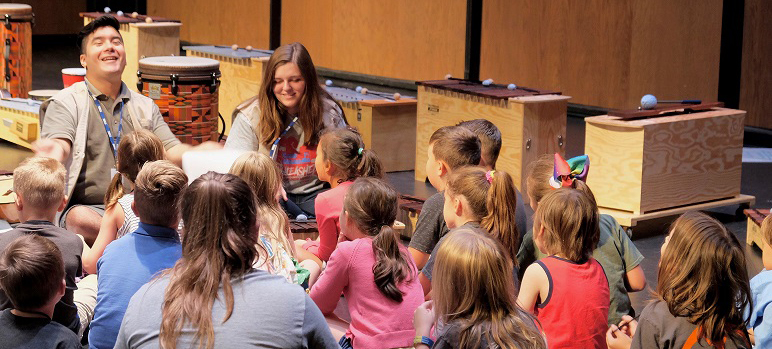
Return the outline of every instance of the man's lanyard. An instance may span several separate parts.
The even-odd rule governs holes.
[[[293,119],[285,129],[280,135],[273,143],[270,149],[269,155],[271,159],[276,160],[276,151],[279,143],[282,137],[291,129],[298,119],[297,115]]]
[[[112,150],[114,154],[116,161],[117,159],[117,149],[120,142],[123,124],[123,116],[122,111],[125,103],[121,100],[120,113],[120,120],[119,122],[117,136],[114,138],[102,108],[101,104],[97,98],[92,95],[91,91],[88,91],[89,95],[92,97],[97,108],[106,131],[108,137],[110,141]]]

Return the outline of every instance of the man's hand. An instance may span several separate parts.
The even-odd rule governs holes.
[[[68,141],[61,139],[40,139],[32,143],[32,149],[35,153],[36,156],[52,158],[62,163],[69,157],[70,149],[71,147]]]

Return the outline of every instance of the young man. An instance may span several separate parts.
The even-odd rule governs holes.
[[[65,295],[66,289],[64,266],[61,253],[54,243],[47,239],[33,234],[20,237],[10,243],[0,257],[0,287],[12,302],[12,309],[7,309],[0,312],[0,342],[3,348],[51,348],[74,349],[81,347],[77,336],[71,330],[52,320],[60,298]]]
[[[101,217],[104,213],[103,198],[115,168],[115,151],[122,135],[139,128],[151,129],[163,142],[169,159],[180,165],[182,154],[192,147],[182,143],[173,135],[153,100],[130,90],[121,80],[121,75],[126,65],[126,55],[119,29],[119,23],[113,16],[103,16],[86,25],[78,35],[81,65],[87,70],[85,82],[75,84],[59,92],[41,106],[41,139],[34,146],[37,155],[53,158],[68,165],[67,196],[69,200],[67,208],[60,218],[60,225],[71,231],[81,234],[90,245],[98,234]],[[218,148],[219,144],[209,142],[197,146],[198,150]]]
[[[445,183],[448,175],[455,169],[465,166],[475,166],[480,163],[481,153],[481,142],[475,134],[466,128],[457,126],[446,126],[435,131],[430,138],[426,168],[427,176],[430,182],[439,192],[433,195],[425,201],[417,221],[415,231],[409,245],[409,250],[418,268],[423,268],[436,244],[448,231],[443,215]]]
[[[125,313],[131,298],[140,287],[151,280],[159,271],[172,267],[181,256],[182,250],[180,239],[176,230],[180,217],[177,200],[182,190],[187,187],[187,177],[181,169],[168,161],[161,160],[145,164],[140,171],[135,182],[135,195],[132,209],[140,219],[139,227],[136,231],[110,243],[97,263],[98,281],[97,302],[89,335],[89,344],[91,348],[113,348]]]
[[[87,277],[76,284],[76,278],[82,276],[82,266],[81,257],[84,244],[79,237],[71,232],[54,225],[56,214],[65,206],[66,200],[64,196],[65,184],[65,170],[63,165],[54,159],[39,157],[34,157],[26,160],[14,170],[15,203],[22,223],[14,229],[0,235],[0,251],[4,250],[18,237],[29,235],[36,235],[49,239],[61,250],[65,273],[66,289],[63,296],[56,305],[52,319],[80,335],[89,324],[95,303],[96,293],[94,276]],[[10,299],[0,291],[0,310],[11,307]]]

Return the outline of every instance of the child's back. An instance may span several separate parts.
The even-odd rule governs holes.
[[[578,348],[605,348],[605,336],[609,307],[609,290],[606,277],[600,264],[593,257],[583,263],[578,263],[553,256],[549,256],[537,262],[543,269],[547,275],[551,286],[547,296],[537,304],[536,314],[544,329],[551,348],[569,347]]]

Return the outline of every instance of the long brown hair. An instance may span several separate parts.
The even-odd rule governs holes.
[[[490,346],[502,348],[546,348],[545,341],[535,324],[535,318],[516,303],[512,260],[502,245],[481,230],[463,227],[452,231],[444,238],[437,252],[432,285],[436,321],[448,325],[455,324],[460,326],[458,348],[480,348],[483,340]]]
[[[744,309],[752,309],[752,301],[745,260],[744,249],[735,235],[727,230],[721,223],[706,215],[698,212],[687,212],[678,218],[672,225],[668,244],[662,254],[658,271],[658,281],[656,295],[666,303],[671,314],[680,317],[685,317],[699,328],[699,339],[705,339],[713,343],[723,343],[726,336],[742,342],[746,342],[745,330],[749,322],[749,315],[744,317]]]
[[[269,237],[272,243],[279,243],[296,258],[294,243],[292,242],[288,216],[281,207],[276,197],[282,186],[282,173],[276,162],[266,155],[253,151],[241,155],[230,168],[229,173],[239,176],[249,185],[256,195],[257,217],[261,232]]]
[[[383,177],[383,170],[382,165],[375,151],[368,149],[364,149],[365,145],[359,133],[352,129],[332,129],[322,134],[319,146],[322,148],[323,160],[331,162],[334,166],[335,173],[332,175],[348,180],[353,180],[358,177]]]
[[[597,207],[593,199],[583,191],[569,188],[561,188],[550,192],[542,198],[534,215],[534,224],[533,228],[534,234],[543,227],[544,231],[542,241],[549,254],[559,254],[566,259],[576,262],[581,262],[589,258],[596,247],[600,237],[600,215]]]
[[[119,199],[125,194],[121,176],[124,176],[133,183],[134,183],[140,170],[145,163],[165,159],[165,155],[163,143],[156,135],[149,131],[144,129],[140,129],[126,135],[122,138],[117,150],[117,168],[118,172],[113,177],[104,198],[105,209],[108,209],[116,204]]]
[[[382,294],[395,301],[399,302],[403,301],[403,294],[397,285],[406,280],[412,280],[417,273],[415,266],[411,263],[412,259],[401,250],[397,233],[392,227],[396,218],[398,207],[398,193],[385,182],[379,179],[370,177],[357,178],[348,190],[344,202],[344,209],[348,219],[363,233],[373,237],[373,250],[376,256],[376,261],[373,270],[376,285]]]
[[[475,167],[464,167],[451,173],[448,178],[446,189],[448,196],[452,198],[458,195],[462,196],[466,199],[473,214],[480,222],[482,227],[486,229],[491,235],[504,245],[507,252],[516,264],[516,258],[519,247],[519,233],[515,224],[517,195],[513,180],[507,172],[499,170],[488,172],[481,168]]]
[[[241,277],[251,271],[253,262],[258,259],[255,206],[254,195],[246,182],[234,175],[209,172],[196,179],[185,191],[181,198],[182,216],[185,223],[182,247],[182,257],[168,273],[170,280],[165,293],[162,311],[162,322],[159,335],[162,348],[174,348],[183,326],[191,326],[196,329],[194,340],[199,342],[199,347],[213,348],[214,344],[214,328],[212,322],[212,307],[220,289],[223,289],[226,312],[222,322],[227,321],[232,314],[234,303],[232,279]]]
[[[323,117],[325,109],[325,100],[333,101],[342,114],[342,109],[319,83],[315,67],[308,51],[302,44],[296,42],[281,46],[274,51],[267,63],[258,95],[243,104],[251,102],[255,99],[259,102],[260,120],[255,120],[258,139],[264,144],[269,145],[279,138],[282,131],[285,127],[284,118],[286,111],[284,107],[278,100],[273,92],[275,73],[278,67],[288,63],[296,63],[305,82],[305,91],[299,103],[298,121],[302,127],[307,144],[316,144],[320,131],[324,128]]]

